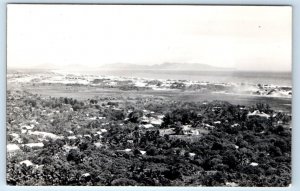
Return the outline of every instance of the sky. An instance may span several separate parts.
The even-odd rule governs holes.
[[[7,14],[7,62],[8,68],[18,68],[57,67],[66,69],[70,67],[87,68],[99,68],[103,65],[122,63],[149,65],[159,64],[167,62],[184,63],[197,63],[206,64],[218,67],[228,67],[240,70],[275,71],[291,71],[292,60],[292,9],[288,6],[213,6],[147,5],[22,5],[8,5]]]

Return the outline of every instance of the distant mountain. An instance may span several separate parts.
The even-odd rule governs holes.
[[[224,68],[212,66],[207,64],[193,63],[162,63],[164,64],[154,65],[154,68],[157,68],[163,70],[191,70],[204,71],[225,70],[232,70],[232,68]]]
[[[42,64],[32,65],[31,67],[23,68],[21,67],[17,68],[9,67],[8,69],[42,70],[53,70],[76,71],[89,71],[89,70],[93,71],[100,70],[157,70],[190,71],[231,71],[236,69],[230,68],[217,67],[205,64],[195,63],[176,63],[166,62],[166,63],[150,65],[131,64],[129,63],[121,63],[107,64],[99,66],[95,65],[89,66],[90,65],[72,64],[65,65],[61,64]]]
[[[144,65],[132,64],[120,63],[116,63],[114,64],[110,64],[104,65],[99,69],[110,70],[166,70],[185,71],[214,71],[235,70],[232,68],[227,68],[217,67],[205,64],[193,63],[166,63],[151,65]]]
[[[99,67],[99,69],[104,70],[102,69],[107,70],[149,70],[153,67],[152,66],[146,65],[130,64],[124,63],[114,63],[112,64],[106,64]]]

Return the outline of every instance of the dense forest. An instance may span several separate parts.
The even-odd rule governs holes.
[[[291,114],[280,111],[275,111],[266,104],[259,103],[253,106],[233,105],[227,102],[216,101],[210,102],[196,102],[176,101],[150,96],[131,99],[120,96],[80,100],[64,97],[44,97],[21,91],[7,91],[7,184],[12,185],[64,185],[145,186],[288,186],[291,182]]]

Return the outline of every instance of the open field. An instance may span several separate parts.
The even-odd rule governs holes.
[[[86,86],[81,86],[75,87],[58,84],[44,85],[37,85],[33,86],[29,84],[19,88],[35,94],[40,94],[41,96],[64,97],[70,97],[81,100],[86,99],[90,99],[94,98],[98,96],[113,97],[117,97],[121,98],[125,101],[129,96],[130,98],[154,96],[158,98],[166,98],[178,101],[199,102],[208,101],[208,102],[216,100],[227,101],[233,104],[250,106],[259,103],[268,103],[272,108],[276,110],[291,111],[292,104],[291,106],[292,98],[277,97],[273,97],[250,95],[229,94],[223,93],[206,93],[194,91],[168,90],[170,91],[144,90],[132,90],[124,91],[114,88],[98,88]],[[16,89],[15,85],[13,89]],[[8,89],[10,89],[9,86],[8,84]]]

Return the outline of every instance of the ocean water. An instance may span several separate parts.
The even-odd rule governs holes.
[[[168,79],[181,80],[204,81],[218,83],[241,83],[260,84],[264,85],[266,84],[270,85],[285,86],[292,86],[292,72],[260,72],[238,71],[181,71],[159,70],[112,70],[108,71],[108,70],[101,71],[85,71],[84,73],[94,74],[99,75],[107,75],[116,76],[144,78],[155,79]]]

